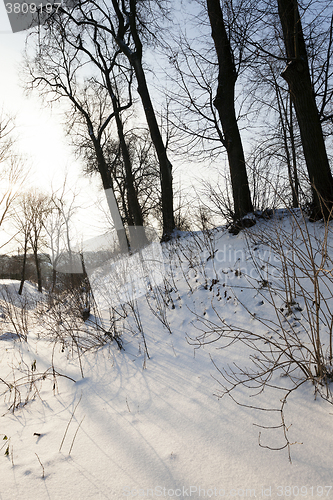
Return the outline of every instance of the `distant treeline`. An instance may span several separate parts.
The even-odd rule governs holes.
[[[23,254],[13,255],[0,254],[0,279],[4,279],[21,280],[23,263]],[[52,264],[49,255],[45,254],[39,254],[39,259],[44,283],[44,286],[51,282],[52,278]],[[33,283],[37,283],[37,276],[36,267],[33,254],[28,254],[26,264],[25,278]]]

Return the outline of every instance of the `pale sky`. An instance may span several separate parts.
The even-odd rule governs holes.
[[[0,90],[0,106],[6,112],[15,116],[17,128],[15,132],[18,137],[18,145],[20,152],[32,158],[34,169],[38,172],[37,179],[39,184],[42,176],[45,180],[50,179],[50,175],[63,168],[68,161],[70,152],[64,141],[64,135],[55,110],[52,116],[50,110],[44,108],[38,97],[26,98],[23,90],[19,84],[19,70],[26,36],[26,32],[12,34],[9,29],[9,24],[3,3],[0,1],[0,61],[1,67]]]
[[[100,211],[93,209],[95,198],[98,194],[97,179],[93,181],[82,177],[81,165],[75,160],[62,128],[60,111],[45,108],[37,95],[27,98],[19,83],[19,71],[27,32],[12,34],[6,12],[4,3],[0,1],[0,65],[1,69],[0,86],[0,109],[15,117],[15,134],[17,138],[17,151],[27,158],[27,165],[31,167],[32,173],[30,180],[31,185],[50,191],[51,185],[56,189],[61,186],[67,173],[67,185],[78,193],[77,204],[81,206],[77,216],[78,224],[78,232],[82,232],[85,239],[104,231],[104,226],[96,221],[101,220]],[[91,214],[95,212],[95,218]]]

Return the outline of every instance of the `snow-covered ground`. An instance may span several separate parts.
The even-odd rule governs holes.
[[[223,339],[209,342],[220,335],[224,321],[247,331],[273,333],[257,317],[276,322],[268,288],[264,286],[262,273],[269,278],[269,268],[262,263],[272,257],[262,240],[270,223],[278,235],[293,234],[299,249],[302,245],[293,229],[293,218],[283,214],[272,221],[261,220],[249,231],[255,236],[247,241],[243,233],[233,237],[223,227],[205,236],[201,233],[185,234],[173,243],[164,246],[166,280],[159,296],[156,289],[137,299],[118,322],[117,331],[122,332],[123,350],[118,349],[116,341],[77,355],[73,338],[63,342],[49,332],[48,309],[36,314],[35,300],[39,297],[32,284],[27,287],[24,304],[28,304],[27,339],[19,341],[3,307],[0,335],[1,348],[0,353],[0,441],[0,499],[35,500],[51,499],[212,498],[333,498],[332,405],[314,393],[312,382],[306,382],[289,395],[283,414],[292,458],[290,463],[281,421],[281,400],[285,394],[279,387],[292,387],[292,381],[280,371],[273,374],[271,385],[262,392],[239,385],[231,394],[220,398],[223,380],[218,370],[251,366],[251,347],[241,342],[233,342],[222,350]],[[15,296],[18,284],[2,281],[0,288]],[[308,227],[320,239],[325,228],[319,223]],[[197,340],[210,326],[211,336],[207,333],[200,348]],[[252,264],[251,253],[258,256],[259,269]],[[278,293],[275,300],[279,307],[284,302]],[[302,323],[298,309],[293,320]],[[20,310],[20,302],[13,303],[16,312]],[[285,238],[286,249],[291,240]]]

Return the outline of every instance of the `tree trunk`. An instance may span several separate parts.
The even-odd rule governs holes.
[[[297,163],[296,148],[294,132],[293,123],[293,105],[292,100],[290,95],[290,110],[289,125],[288,123],[290,141],[291,145],[292,157],[292,166],[293,174],[294,188],[295,198],[297,205],[295,205],[295,209],[299,207],[299,184],[297,168]]]
[[[220,4],[220,0],[207,0],[208,13],[212,30],[212,34],[218,59],[219,68],[217,93],[214,101],[214,105],[217,109],[223,130],[225,145],[227,151],[233,195],[235,220],[238,220],[248,213],[253,211],[253,209],[245,164],[244,154],[240,135],[236,117],[234,101],[235,86],[237,75],[230,44],[225,27],[222,10]]]
[[[129,153],[124,134],[123,126],[118,109],[118,104],[116,100],[113,104],[118,134],[122,156],[124,162],[125,172],[125,183],[127,195],[128,208],[130,219],[129,224],[143,227],[143,222],[142,211],[138,199],[137,194],[134,183],[134,178],[132,169],[132,165]]]
[[[36,270],[37,276],[38,292],[42,293],[42,279],[40,263],[39,261],[37,249],[34,249],[34,255]]]
[[[283,103],[283,98],[279,87],[274,76],[275,89],[282,131],[283,141],[287,164],[289,182],[292,195],[292,208],[299,208],[298,184],[298,180],[296,164],[296,155],[292,125],[293,114],[292,113],[292,102],[289,96],[288,97],[290,108],[288,117],[288,109],[287,105]],[[290,140],[292,153],[290,155],[289,142]]]
[[[121,151],[125,169],[125,185],[126,187],[129,217],[128,221],[129,225],[143,226],[143,220],[142,211],[138,199],[134,183],[134,178],[132,168],[132,164],[129,152],[125,138],[123,125],[119,110],[120,108],[118,100],[114,92],[112,87],[109,73],[106,73],[106,83],[108,91],[112,101],[113,110],[115,118]]]
[[[168,240],[175,227],[173,203],[172,166],[168,158],[167,153],[156,118],[142,64],[142,45],[137,26],[137,6],[138,0],[129,0],[130,11],[130,15],[126,12],[121,13],[117,2],[112,0],[119,23],[119,29],[116,41],[119,47],[126,56],[131,64],[134,70],[138,85],[138,90],[144,110],[151,137],[153,143],[159,160],[161,189],[163,224],[163,233],[162,240]],[[131,50],[124,37],[126,31],[124,23],[124,15],[129,21],[130,30],[135,46],[135,51]]]
[[[21,295],[22,295],[24,283],[25,281],[26,264],[27,252],[27,242],[25,242],[23,259],[21,275],[20,287],[19,288],[18,294]]]
[[[101,176],[103,187],[105,191],[107,200],[111,215],[113,219],[120,247],[120,252],[127,253],[129,250],[129,244],[125,230],[114,195],[112,178],[108,171],[107,166],[101,146],[97,139],[93,136],[92,138],[97,159],[98,168]]]
[[[51,293],[53,293],[55,289],[56,285],[57,277],[57,272],[55,268],[53,266],[52,273],[52,280]]]
[[[297,117],[308,174],[312,186],[313,196],[312,218],[317,219],[328,216],[333,205],[333,181],[326,150],[318,111],[312,86],[306,49],[298,7],[297,0],[278,0],[279,17],[281,22],[288,63],[281,76],[287,81]]]
[[[142,66],[141,58],[137,56],[132,58],[134,69],[138,84],[138,91],[143,105],[146,118],[151,137],[153,143],[158,157],[160,168],[160,175],[162,202],[163,222],[163,235],[162,240],[168,240],[175,227],[173,203],[172,166],[167,156],[166,148],[164,144],[156,118],[149,92],[144,72]]]

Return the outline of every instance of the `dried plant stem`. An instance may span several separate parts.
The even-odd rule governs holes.
[[[36,456],[42,468],[42,477],[44,480],[45,476],[45,470],[43,465],[37,453],[35,453]]]
[[[78,402],[75,407],[73,411],[70,419],[66,427],[66,429],[62,440],[60,445],[59,452],[61,451],[63,444],[69,428],[71,422],[74,416],[76,410],[78,406],[81,401],[82,397],[82,395],[81,395]]]
[[[69,450],[69,454],[70,456],[74,443],[75,439],[79,429],[80,428],[83,421],[85,417],[86,416],[84,416],[78,426],[75,433],[72,441],[71,446]]]

